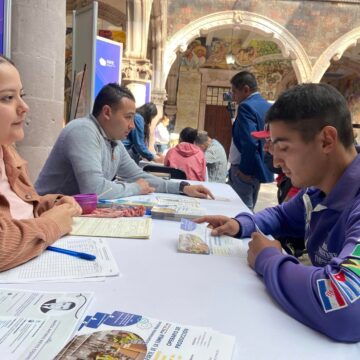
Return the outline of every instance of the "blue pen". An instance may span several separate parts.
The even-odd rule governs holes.
[[[89,254],[81,252],[74,251],[66,249],[56,247],[52,246],[48,246],[47,249],[48,250],[56,252],[65,254],[83,259],[92,261],[96,259],[96,256],[94,255]]]

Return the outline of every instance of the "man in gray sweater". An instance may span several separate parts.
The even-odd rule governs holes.
[[[194,144],[201,148],[204,152],[205,156],[209,182],[213,182],[226,183],[227,171],[227,158],[225,150],[222,144],[215,139],[209,138],[207,131],[198,131]]]
[[[130,157],[120,140],[126,137],[134,127],[135,99],[133,95],[128,89],[117,84],[108,84],[102,88],[95,100],[92,114],[86,117],[72,121],[62,130],[35,184],[38,194],[57,193],[72,195],[82,193],[97,193],[103,199],[110,199],[154,192],[180,193],[199,198],[213,197],[210,191],[202,185],[191,185],[186,182],[176,182],[159,178],[143,171]],[[117,177],[121,179],[113,181]]]

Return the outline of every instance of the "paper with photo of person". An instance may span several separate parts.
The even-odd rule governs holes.
[[[26,360],[42,360],[52,359],[69,340],[78,327],[89,304],[93,298],[93,294],[89,292],[85,293],[70,293],[34,291],[11,289],[0,289],[0,350],[1,358],[9,360],[17,359]]]

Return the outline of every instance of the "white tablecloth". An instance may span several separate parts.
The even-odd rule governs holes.
[[[11,287],[42,290],[65,291],[95,291],[95,299],[88,312],[92,314],[98,311],[110,312],[118,310],[181,323],[190,325],[207,326],[219,331],[236,336],[237,346],[233,359],[301,360],[320,359],[334,360],[349,359],[360,359],[360,344],[343,344],[334,342],[293,319],[284,312],[267,293],[261,279],[249,267],[245,258],[183,254],[176,251],[179,223],[154,219],[151,240],[117,239],[110,239],[109,244],[116,259],[121,273],[120,277],[107,278],[105,282],[55,283],[19,284]],[[232,216],[247,209],[229,185],[209,184],[215,196],[231,198],[232,202],[201,200],[201,206],[207,208],[209,214],[221,214]]]

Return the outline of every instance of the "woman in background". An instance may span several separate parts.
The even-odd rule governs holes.
[[[170,121],[168,117],[164,115],[159,121],[155,129],[155,148],[158,153],[163,154],[169,148],[170,134],[168,130],[168,126]]]
[[[1,126],[0,137],[0,271],[14,267],[40,254],[51,244],[71,230],[72,218],[81,214],[81,208],[73,198],[59,195],[53,195],[39,196],[36,192],[29,177],[26,163],[15,150],[14,143],[24,138],[24,132],[23,127],[26,115],[29,109],[23,99],[24,93],[19,73],[12,62],[6,58],[0,55],[0,122]]]
[[[136,113],[134,117],[135,129],[131,130],[127,137],[123,142],[123,143],[129,154],[134,160],[138,164],[143,157],[147,160],[162,163],[164,158],[161,155],[150,152],[148,148],[150,135],[150,128],[152,120],[155,118],[158,112],[155,104],[151,102],[147,103],[136,109]]]

